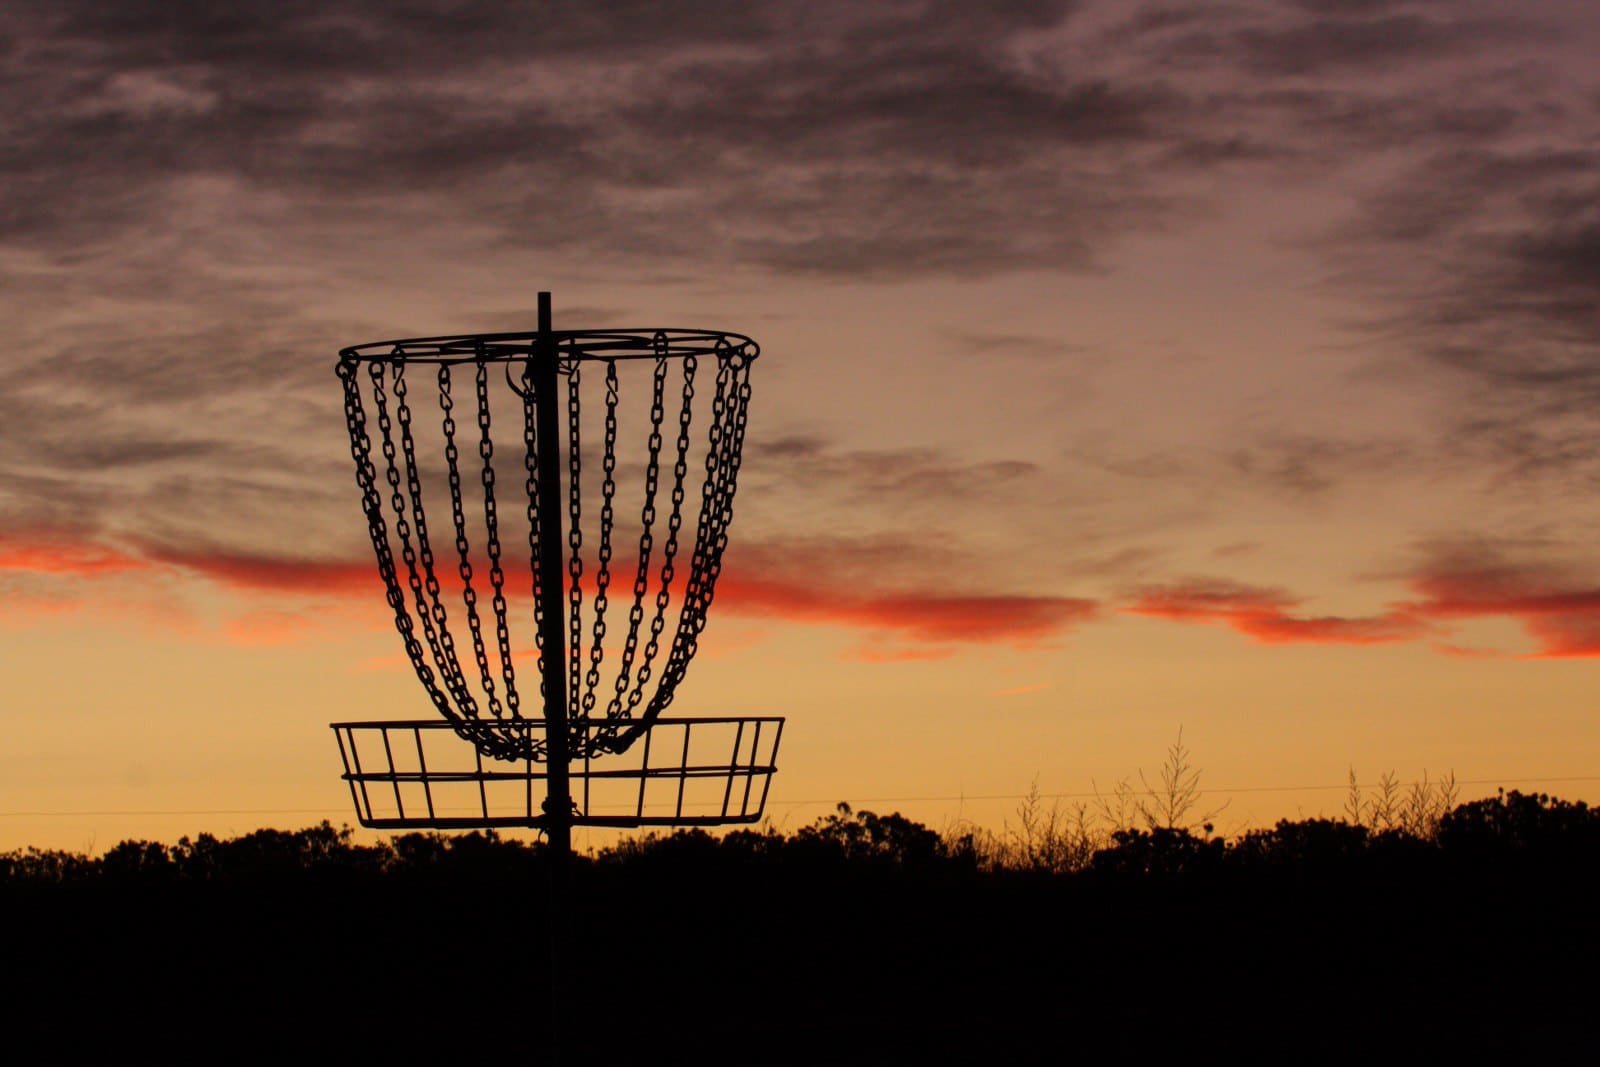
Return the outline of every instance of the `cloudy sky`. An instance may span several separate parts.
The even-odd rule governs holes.
[[[1600,753],[1600,565],[1594,547],[1600,499],[1600,17],[1587,2],[881,3],[239,3],[213,6],[20,0],[0,13],[0,312],[7,327],[0,422],[0,844],[102,848],[120,839],[348,819],[328,720],[428,716],[432,705],[404,668],[364,535],[332,363],[340,346],[394,337],[532,327],[535,291],[554,290],[559,326],[706,326],[746,332],[763,345],[733,544],[703,651],[673,711],[790,716],[772,814],[792,827],[845,799],[943,824],[964,817],[997,825],[1027,788],[1079,794],[1153,768],[1179,730],[1238,820],[1338,811],[1345,775],[1456,773],[1471,795],[1501,784],[1587,797]]]

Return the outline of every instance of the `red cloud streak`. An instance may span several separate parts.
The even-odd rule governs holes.
[[[1141,590],[1126,612],[1171,620],[1223,624],[1263,644],[1313,643],[1355,645],[1387,644],[1412,640],[1428,632],[1428,623],[1408,612],[1392,612],[1370,617],[1310,616],[1293,613],[1301,602],[1280,590],[1248,586],[1230,582],[1199,580]]]
[[[1040,596],[885,593],[827,587],[813,581],[797,582],[782,578],[750,579],[730,576],[717,584],[717,609],[736,614],[842,626],[889,634],[918,644],[1001,643],[1026,648],[1058,635],[1071,626],[1095,615],[1097,603],[1084,599]],[[875,648],[863,651],[858,658],[878,660],[940,657],[936,655]]]
[[[148,569],[152,566],[150,561],[117,548],[90,542],[41,537],[28,539],[0,538],[0,569],[58,576],[93,578]]]
[[[1296,613],[1302,601],[1280,590],[1203,580],[1142,590],[1126,611],[1171,620],[1225,625],[1262,643],[1376,644],[1409,641],[1439,633],[1442,623],[1479,618],[1505,618],[1518,621],[1538,647],[1527,659],[1600,657],[1600,589],[1547,566],[1509,564],[1487,551],[1475,555],[1459,549],[1429,563],[1407,581],[1416,598],[1389,604],[1381,614],[1361,617],[1311,616]],[[1446,656],[1482,658],[1501,654],[1439,640],[1432,648]]]
[[[944,658],[962,644],[1004,644],[1022,648],[1036,647],[1096,613],[1095,601],[1062,597],[905,592],[865,589],[854,583],[830,583],[810,576],[796,580],[780,574],[748,579],[730,573],[718,581],[715,612],[836,626],[867,632],[868,641],[852,653],[853,658],[883,662]],[[123,571],[159,568],[190,573],[226,588],[257,593],[382,600],[381,584],[372,560],[305,560],[212,551],[149,547],[137,554],[89,542],[43,540],[29,543],[0,542],[0,567],[92,579]],[[240,640],[284,640],[289,616],[274,615],[270,634],[257,631],[264,616],[251,615]],[[630,597],[637,564],[617,560],[611,568],[612,599]],[[525,562],[508,555],[503,561],[507,590],[525,591],[532,582]],[[459,560],[440,556],[434,571],[449,596],[460,596]],[[475,584],[484,595],[489,587],[486,561],[474,560]],[[594,576],[591,567],[581,582],[593,594]],[[408,584],[406,568],[400,564],[400,583]],[[683,577],[675,585],[681,596]]]
[[[1395,607],[1418,617],[1436,619],[1499,617],[1516,619],[1540,647],[1530,658],[1579,658],[1600,657],[1600,588],[1573,579],[1548,567],[1509,564],[1491,556],[1479,561],[1467,560],[1458,553],[1417,576],[1409,583],[1420,598]]]
[[[219,584],[241,590],[338,596],[353,595],[374,596],[381,587],[374,564],[370,561],[306,560],[232,554],[217,552],[152,549],[147,554],[155,561],[199,574]]]

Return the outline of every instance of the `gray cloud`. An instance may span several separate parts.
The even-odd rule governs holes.
[[[1416,452],[1398,441],[1371,439],[1343,439],[1305,435],[1267,435],[1257,442],[1231,450],[1221,457],[1222,463],[1234,476],[1253,487],[1297,497],[1321,494],[1342,486],[1367,482],[1395,471],[1413,460]]]
[[[10,521],[141,522],[179,540],[185,518],[259,540],[319,502],[292,488],[313,467],[344,488],[327,337],[356,340],[399,332],[303,310],[352,266],[377,273],[396,248],[427,248],[446,267],[514,249],[634,274],[672,270],[703,278],[734,268],[855,281],[1099,269],[1122,237],[1179,226],[1209,203],[1199,181],[1296,178],[1382,159],[1399,178],[1359,189],[1357,225],[1319,248],[1352,284],[1397,300],[1381,327],[1409,338],[1435,367],[1566,410],[1596,390],[1593,306],[1600,278],[1594,203],[1593,109],[1484,50],[1517,34],[1446,5],[1379,3],[1234,4],[1209,8],[1031,3],[558,3],[539,5],[237,3],[221,6],[78,2],[9,4],[0,17],[0,80],[12,105],[0,117],[0,306],[12,328],[0,473]],[[1027,462],[962,463],[934,450],[855,450],[801,437],[751,445],[793,488],[851,499],[891,517],[915,501],[974,499],[1036,476]],[[1309,493],[1372,453],[1292,443],[1237,452],[1236,474]],[[1049,349],[1016,334],[986,334],[962,340],[993,355],[1050,356]],[[1483,407],[1476,416],[1503,430],[1515,416]],[[1553,143],[1514,147],[1509,139],[1540,131]],[[490,328],[527,322],[510,312],[485,320]]]
[[[1593,457],[1600,455],[1600,322],[1594,310],[1600,303],[1600,189],[1600,153],[1590,148],[1506,147],[1435,154],[1364,206],[1363,227],[1338,239],[1356,287],[1371,289],[1375,312],[1365,325],[1375,335],[1397,345],[1434,384],[1458,397],[1443,441],[1447,450],[1476,458],[1495,479],[1541,474],[1589,485],[1600,472]],[[1599,107],[1579,122],[1590,145],[1600,142]]]
[[[954,349],[963,355],[1008,358],[1042,362],[1055,362],[1093,352],[1092,346],[1076,344],[1058,337],[1008,333],[954,331],[947,335]]]
[[[1147,8],[1109,26],[1070,3],[761,4],[391,5],[233,4],[222,14],[139,5],[22,5],[9,16],[19,45],[0,58],[0,74],[22,106],[7,116],[0,177],[8,193],[0,233],[25,246],[90,253],[159,227],[176,185],[196,177],[233,183],[231,199],[291,197],[299,218],[347,232],[381,212],[391,229],[471,224],[514,248],[556,248],[619,261],[687,254],[785,272],[869,276],[988,274],[1017,268],[1087,269],[1120,234],[1170,223],[1194,205],[1182,189],[1185,176],[1324,149],[1335,130],[1370,145],[1443,130],[1457,104],[1404,90],[1305,83],[1307,70],[1360,75],[1367,68],[1470,54],[1500,29],[1465,18],[1366,8],[1298,12],[1268,4],[1219,8],[1202,20]],[[1494,115],[1464,112],[1459,121],[1494,122]]]
[[[1036,464],[1021,460],[1005,460],[966,462],[933,448],[878,450],[841,448],[817,436],[797,434],[749,443],[747,450],[754,468],[765,473],[759,476],[786,488],[812,494],[824,493],[850,501],[873,503],[896,511],[930,505],[938,506],[1010,496],[1040,472]]]
[[[1191,84],[1166,72],[1199,63],[1255,71],[1268,82],[1305,69],[1407,61],[1461,50],[1484,36],[1474,24],[1395,14],[1336,18],[1239,7],[1175,34],[1133,21],[1147,69],[1120,76],[1097,61],[1097,31],[1070,3],[838,5],[800,4],[597,5],[362,5],[236,4],[223,15],[131,5],[25,6],[12,17],[19,41],[2,68],[15,97],[0,173],[10,192],[3,230],[12,241],[43,245],[90,235],[103,243],[160,215],[171,184],[199,174],[298,199],[338,229],[374,210],[413,224],[420,196],[437,226],[470,219],[518,247],[559,247],[612,256],[690,252],[802,273],[886,275],[985,273],[1021,267],[1086,268],[1107,239],[1167,220],[1186,204],[1171,185],[1184,174],[1282,152],[1280,121],[1354,125],[1398,110],[1369,95],[1370,108],[1331,99],[1327,91]]]

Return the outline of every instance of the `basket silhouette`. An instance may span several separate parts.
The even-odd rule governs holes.
[[[721,572],[746,434],[756,342],[728,331],[673,329],[554,330],[548,292],[540,292],[537,331],[401,339],[344,348],[337,364],[357,485],[379,576],[407,658],[440,720],[334,723],[358,821],[372,828],[532,827],[542,830],[556,855],[570,851],[569,826],[723,825],[759,820],[775,765],[781,718],[663,718],[696,654]]]
[[[645,826],[705,826],[756,822],[762,817],[784,722],[778,717],[656,718],[627,752],[574,760],[569,766],[573,809],[566,824],[626,828]],[[478,746],[462,746],[458,734],[472,726],[442,720],[333,723],[360,824],[376,829],[543,828],[549,823],[543,808],[549,767],[531,758],[516,762],[487,758]],[[485,729],[544,731],[542,720],[522,720],[515,724],[485,724]]]

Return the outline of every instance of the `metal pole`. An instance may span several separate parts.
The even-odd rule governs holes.
[[[571,809],[567,712],[565,626],[567,615],[562,520],[562,496],[558,388],[558,349],[552,326],[551,293],[543,291],[538,294],[538,327],[531,378],[535,393],[537,462],[539,479],[539,595],[543,618],[543,672],[547,767],[547,795],[543,809],[549,868],[549,895],[548,936],[550,973],[548,1045],[553,1063],[563,1060],[564,1006],[562,964],[562,947],[568,924],[567,888],[571,848]]]
[[[538,293],[538,327],[532,379],[535,392],[539,487],[538,513],[540,526],[539,549],[541,580],[539,593],[543,617],[543,675],[547,754],[547,796],[544,807],[546,837],[555,862],[564,866],[570,851],[571,801],[568,769],[569,757],[567,730],[567,651],[564,646],[567,615],[562,518],[562,496],[558,382],[558,349],[552,329],[551,293]]]

